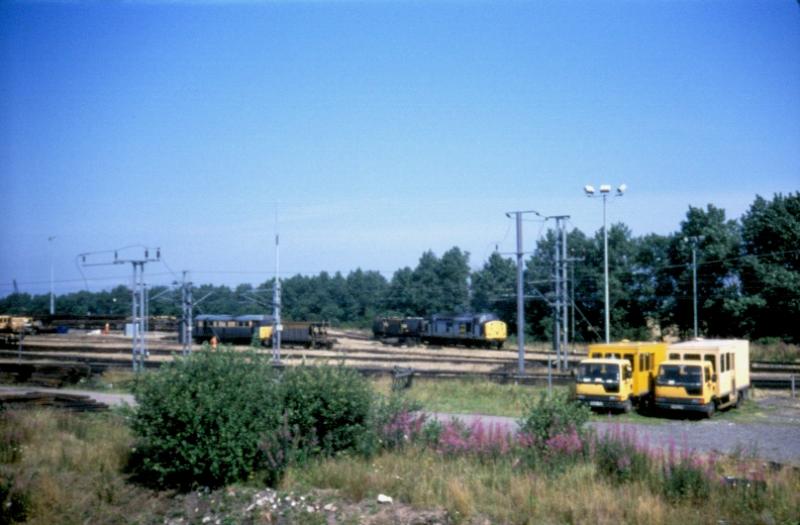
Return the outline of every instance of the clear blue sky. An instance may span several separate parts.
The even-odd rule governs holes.
[[[279,202],[282,274],[346,271],[360,267],[390,274],[432,248],[438,254],[455,245],[471,252],[471,264],[478,268],[498,242],[502,251],[513,250],[514,233],[504,211],[524,208],[572,216],[572,225],[590,234],[602,226],[602,203],[583,197],[584,184],[627,183],[629,194],[609,205],[609,220],[626,222],[636,234],[675,232],[689,207],[715,203],[735,218],[744,213],[755,196],[800,190],[800,7],[795,0],[695,2],[684,1],[444,2],[5,2],[0,5],[0,247],[0,294],[8,293],[15,278],[24,292],[48,291],[48,235],[57,237],[52,243],[58,292],[83,287],[74,259],[77,253],[141,243],[159,247],[172,270],[192,269],[195,282],[262,282],[274,269],[275,202]],[[129,281],[128,267],[87,268],[91,290]],[[542,223],[528,222],[524,241],[529,248],[544,231]],[[170,282],[165,265],[149,265],[150,283]]]

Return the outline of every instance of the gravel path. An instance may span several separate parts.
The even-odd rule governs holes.
[[[673,443],[677,448],[687,448],[704,452],[739,453],[781,463],[789,463],[800,466],[800,403],[788,398],[775,397],[755,401],[770,410],[764,422],[735,422],[720,420],[669,420],[655,424],[646,424],[607,422],[589,422],[599,432],[618,431],[633,433],[639,441],[654,447],[666,447]],[[135,405],[134,397],[130,394],[109,393],[85,390],[53,389],[34,387],[0,386],[0,392],[59,392],[85,395],[110,406]],[[433,413],[433,417],[442,420],[457,418],[468,424],[478,419],[490,424],[501,424],[513,430],[517,428],[516,418],[480,415]]]
[[[19,393],[40,392],[85,395],[101,403],[111,406],[135,405],[134,395],[128,394],[110,393],[85,390],[63,389],[38,387],[34,386],[25,387],[15,386],[0,386],[0,393]]]

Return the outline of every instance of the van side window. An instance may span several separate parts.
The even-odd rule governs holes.
[[[705,381],[707,382],[711,381],[711,369],[707,368],[705,370]]]
[[[714,355],[712,354],[706,354],[705,357],[705,361],[709,362],[711,366],[711,370],[714,371],[716,370],[716,360]]]
[[[720,363],[721,372],[727,372],[728,370],[726,356],[725,354],[721,354],[720,357]]]
[[[700,355],[698,354],[686,354],[684,358],[686,360],[700,360]]]
[[[672,360],[679,360],[680,358],[680,354],[676,353],[670,353],[669,355],[669,359]]]
[[[640,354],[639,365],[639,370],[645,370],[647,369],[646,364],[646,357],[648,357],[644,354]]]
[[[601,356],[601,354],[599,353],[592,353],[591,356],[593,358],[600,358]]]
[[[624,358],[626,358],[629,362],[632,370],[634,367],[634,356],[629,354],[630,355],[625,355]]]
[[[735,364],[735,353],[730,353],[732,354],[729,354],[731,358],[730,361],[730,367],[731,369],[735,369],[736,365]]]

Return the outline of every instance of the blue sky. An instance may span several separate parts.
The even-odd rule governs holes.
[[[5,2],[0,5],[0,173],[4,210],[0,216],[0,295],[10,292],[13,278],[25,292],[42,293],[48,289],[50,235],[58,292],[84,287],[75,262],[76,254],[134,244],[159,246],[171,270],[192,270],[195,282],[262,282],[273,272],[276,202],[281,232],[281,272],[287,274],[376,269],[388,276],[402,266],[415,264],[424,249],[440,253],[455,245],[471,252],[471,264],[478,268],[495,246],[513,251],[514,232],[505,210],[535,209],[546,215],[569,214],[573,226],[592,233],[602,226],[602,205],[583,196],[584,184],[628,184],[629,192],[609,205],[609,221],[623,221],[637,234],[674,232],[690,206],[723,206],[731,217],[740,217],[756,196],[800,190],[800,6],[792,0],[758,2],[579,2],[203,2]],[[128,267],[87,267],[90,290],[128,282]],[[152,284],[173,280],[166,265],[148,266]],[[547,226],[526,222],[525,243],[530,248]]]

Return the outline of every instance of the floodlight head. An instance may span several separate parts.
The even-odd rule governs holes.
[[[584,188],[584,190],[587,196],[591,196],[595,193],[595,189],[594,187],[590,185],[586,185]]]
[[[611,186],[607,184],[604,184],[600,186],[600,193],[609,193],[611,190]]]
[[[623,195],[624,193],[627,189],[627,185],[626,184],[622,184],[618,187],[617,192],[618,195]]]

